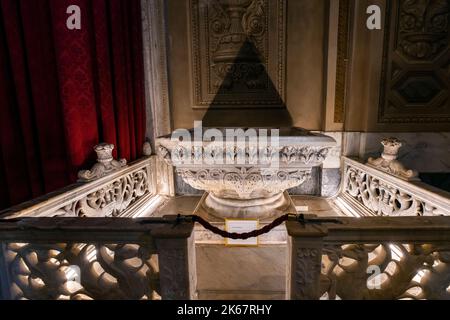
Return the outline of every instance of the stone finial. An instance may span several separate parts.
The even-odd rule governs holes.
[[[97,154],[97,163],[89,170],[85,170],[79,171],[78,176],[80,182],[85,182],[94,180],[102,177],[108,174],[121,168],[126,166],[127,162],[125,159],[115,160],[112,155],[112,152],[114,148],[114,144],[102,143],[95,146],[94,149]]]
[[[380,158],[376,158],[369,157],[367,164],[376,168],[403,179],[408,180],[419,180],[417,171],[405,168],[405,167],[401,162],[397,160],[399,148],[402,146],[402,142],[398,139],[394,137],[384,138],[381,142],[384,148]]]
[[[143,144],[143,155],[146,156],[151,156],[152,154],[152,149],[151,145],[148,141]]]

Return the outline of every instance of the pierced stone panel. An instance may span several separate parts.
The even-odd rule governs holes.
[[[450,59],[450,48],[449,44],[450,34],[449,28],[450,12],[450,2],[446,0],[424,0],[418,1],[401,0],[397,1],[390,1],[386,13],[386,18],[382,76],[381,80],[380,101],[378,116],[378,123],[450,123],[450,107],[449,98],[450,78],[446,72]]]
[[[267,107],[282,106],[284,98],[286,29],[285,16],[285,0],[190,0],[191,44],[191,54],[193,66],[193,103],[195,108],[222,107]]]
[[[6,272],[10,280],[10,292],[12,300],[99,300],[118,300],[131,299],[156,300],[160,299],[158,254],[146,247],[135,244],[62,243],[48,244],[14,243],[7,243],[0,246],[5,258],[6,266]]]
[[[450,247],[446,245],[387,243],[362,244],[344,243],[340,245],[326,245],[323,250],[322,262],[321,299],[366,300],[379,299],[383,300],[404,299],[412,300],[427,299],[446,300],[450,299],[448,288],[450,284]]]

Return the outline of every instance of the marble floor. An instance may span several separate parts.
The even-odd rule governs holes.
[[[277,238],[278,241],[261,241],[259,247],[229,247],[224,245],[222,238],[214,241],[207,241],[201,236],[196,236],[197,288],[198,298],[205,300],[253,300],[257,299],[270,300],[280,300],[285,299],[287,259],[287,249],[286,238]],[[292,198],[298,212],[313,214],[320,216],[340,216],[339,212],[333,209],[333,203],[326,199],[308,196],[293,196]],[[158,216],[180,214],[188,215],[194,213],[201,196],[179,196],[170,200],[154,214]],[[196,226],[196,233],[200,234],[206,232]],[[272,231],[275,235],[278,231]]]
[[[291,196],[292,199],[296,207],[297,211],[305,213],[314,214],[321,216],[338,216],[342,215],[333,205],[332,201],[325,198],[310,196]],[[153,216],[174,215],[179,214],[188,215],[193,214],[197,205],[201,198],[201,196],[178,196],[169,200],[165,205],[154,212]]]

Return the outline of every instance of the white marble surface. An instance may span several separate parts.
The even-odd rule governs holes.
[[[287,245],[251,247],[226,247],[219,245],[197,245],[196,247],[198,290],[198,299],[284,299],[285,295],[286,279]]]
[[[342,149],[343,133],[341,132],[319,132],[322,134],[328,136],[332,138],[336,141],[336,145],[331,148],[326,158],[322,164],[323,169],[324,168],[340,168],[340,157],[342,153]]]

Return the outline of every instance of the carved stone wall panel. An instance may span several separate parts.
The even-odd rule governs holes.
[[[281,0],[270,1],[266,0],[190,0],[191,48],[193,79],[193,108],[207,108],[211,106],[220,108],[235,107],[267,107],[282,106],[285,96],[285,56],[286,38],[285,1]]]
[[[450,105],[449,98],[450,78],[448,70],[450,59],[450,33],[449,29],[450,13],[450,0],[423,0],[417,1],[401,0],[399,1],[390,1],[387,10],[385,32],[385,45],[383,57],[383,68],[381,81],[380,102],[378,117],[378,123],[450,123]]]

